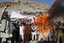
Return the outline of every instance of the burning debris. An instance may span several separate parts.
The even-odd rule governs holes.
[[[49,33],[50,32],[54,29],[54,23],[51,23],[49,20],[49,15],[47,14],[43,14],[42,16],[38,16],[35,20],[35,23],[37,27],[37,31],[38,31],[42,34],[42,38],[45,40]]]

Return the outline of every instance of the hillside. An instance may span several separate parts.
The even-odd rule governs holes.
[[[28,12],[47,12],[48,11],[50,7],[46,4],[45,3],[41,3],[29,2],[19,2],[21,3],[17,2],[2,2],[4,3],[0,3],[0,12],[1,12],[3,8],[4,8],[7,3],[11,3],[11,6],[8,8],[7,9],[10,15],[12,11],[16,11],[16,13],[19,9],[21,12],[25,12],[23,11]]]

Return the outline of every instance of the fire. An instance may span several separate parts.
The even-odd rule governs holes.
[[[36,23],[37,31],[38,31],[42,34],[42,38],[45,39],[48,35],[49,32],[53,30],[53,26],[55,26],[49,21],[49,17],[51,17],[47,14],[43,14],[42,16],[38,16],[35,20],[34,18],[35,25]]]

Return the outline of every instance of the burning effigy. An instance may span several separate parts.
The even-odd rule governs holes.
[[[38,16],[38,17],[34,19],[34,22],[37,28],[37,32],[38,30],[42,35],[43,40],[44,39],[48,36],[49,32],[51,32],[54,28],[54,24],[49,21],[50,15],[46,14],[42,14],[44,15]]]

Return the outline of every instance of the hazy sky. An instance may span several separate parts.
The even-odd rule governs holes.
[[[55,0],[30,0],[32,1],[39,2],[43,2],[49,5],[50,6],[52,6]],[[4,2],[11,1],[13,0],[0,0],[0,2]],[[24,0],[24,1],[25,1],[26,0]]]

